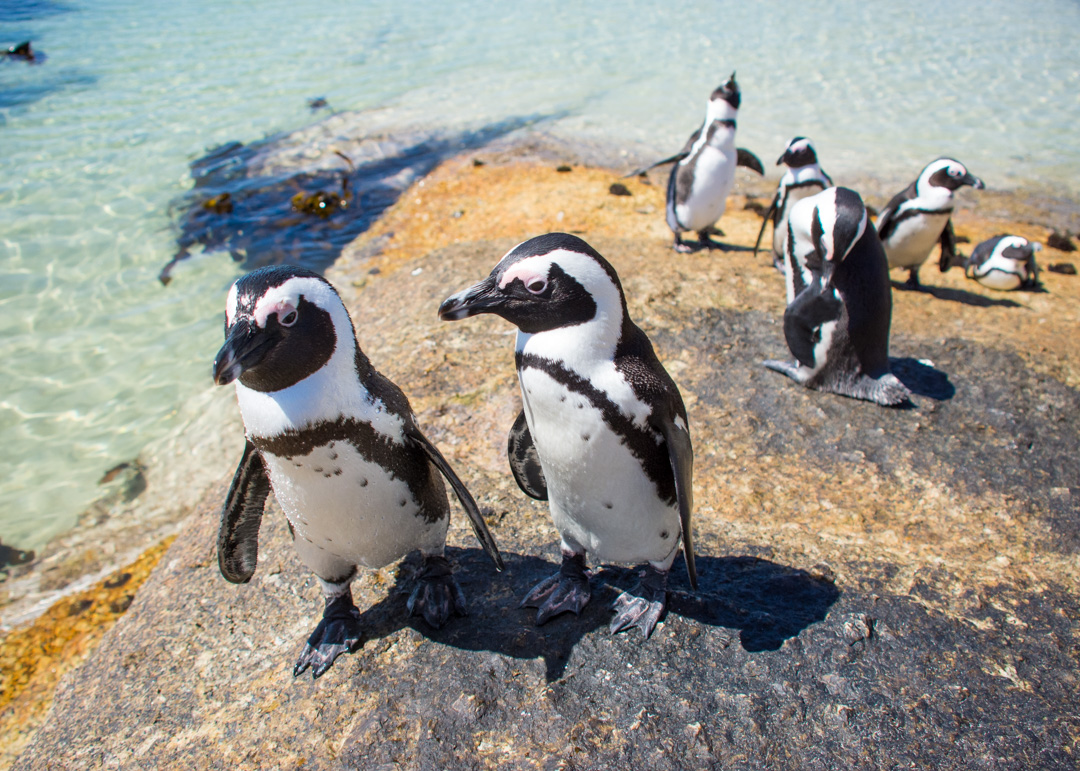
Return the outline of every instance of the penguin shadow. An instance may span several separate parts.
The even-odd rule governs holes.
[[[365,631],[363,646],[409,627],[432,641],[467,651],[486,651],[522,659],[544,659],[547,683],[561,679],[574,649],[584,637],[603,627],[603,635],[613,616],[611,605],[621,592],[636,585],[637,569],[605,566],[592,573],[592,599],[579,615],[564,613],[541,626],[535,626],[536,608],[518,608],[520,600],[537,583],[558,571],[559,565],[543,558],[503,552],[506,570],[499,574],[481,549],[447,548],[446,553],[468,602],[469,616],[451,619],[440,629],[434,629],[419,617],[409,615],[406,604],[422,562],[417,554],[410,555],[398,567],[393,588],[385,599],[361,612],[361,622]],[[809,626],[822,620],[841,593],[831,582],[761,558],[745,557],[698,557],[699,591],[691,590],[681,558],[673,566],[666,611],[708,626],[722,627],[717,647],[727,648],[736,631],[743,648],[749,652],[774,650]],[[632,629],[622,634],[640,635],[640,630]]]
[[[929,364],[914,358],[906,357],[904,358],[890,358],[890,368],[893,374],[914,395],[926,397],[939,401],[945,401],[954,397],[956,391],[947,374]]]
[[[961,289],[923,285],[916,287],[911,287],[902,282],[891,280],[891,285],[894,290],[909,292],[922,292],[930,295],[938,299],[960,303],[976,307],[998,307],[1019,308],[1024,307],[1019,303],[1009,299],[998,299],[986,297],[976,293]]]

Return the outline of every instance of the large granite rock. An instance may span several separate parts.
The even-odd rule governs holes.
[[[662,185],[628,181],[631,196],[607,196],[611,172],[493,163],[472,167],[471,157],[445,165],[403,196],[371,231],[348,248],[330,274],[351,307],[361,344],[375,364],[409,392],[422,424],[476,494],[508,563],[498,574],[456,511],[447,551],[470,603],[470,615],[436,632],[404,608],[419,559],[361,575],[353,587],[368,633],[359,652],[342,658],[321,680],[291,677],[292,664],[321,610],[318,588],[292,552],[282,515],[273,506],[264,520],[260,565],[250,585],[230,586],[218,573],[214,548],[219,507],[232,469],[210,490],[129,610],[86,664],[63,682],[49,720],[14,766],[19,769],[126,768],[603,769],[1076,768],[1080,660],[1080,488],[1076,279],[1047,275],[1048,292],[1000,295],[966,284],[958,273],[924,276],[934,293],[894,293],[894,371],[917,395],[909,409],[893,409],[806,390],[759,365],[786,354],[782,332],[783,287],[767,258],[742,251],[676,256],[662,223]],[[605,566],[594,579],[594,600],[579,617],[563,616],[539,628],[516,603],[530,586],[557,568],[557,538],[543,506],[518,492],[503,458],[506,432],[518,409],[510,325],[490,317],[442,325],[434,312],[442,298],[480,277],[518,240],[552,229],[581,231],[621,272],[634,316],[650,335],[687,401],[696,453],[696,537],[701,591],[691,592],[680,559],[674,567],[669,614],[651,638],[608,634],[609,604],[633,578],[632,570]],[[732,242],[752,245],[760,219],[734,205],[721,225]],[[957,230],[977,241],[1002,224],[959,218]]]

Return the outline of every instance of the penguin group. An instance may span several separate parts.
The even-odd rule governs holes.
[[[445,457],[423,432],[404,392],[375,368],[362,349],[346,307],[332,285],[317,273],[285,265],[258,269],[236,280],[226,297],[225,340],[213,364],[214,382],[234,385],[245,429],[245,445],[222,508],[217,547],[220,573],[234,584],[250,581],[257,567],[259,528],[271,490],[286,516],[297,555],[322,587],[323,613],[294,666],[294,674],[324,675],[339,656],[358,649],[365,632],[349,586],[361,568],[378,569],[418,550],[421,562],[405,609],[436,629],[467,612],[467,602],[444,552],[450,512],[448,485],[498,571],[505,563],[474,498]],[[437,315],[446,322],[492,313],[516,327],[515,359],[522,407],[508,431],[506,459],[523,494],[546,503],[562,550],[559,570],[526,593],[519,605],[535,609],[538,626],[565,612],[579,614],[593,597],[591,561],[636,565],[638,582],[614,599],[611,633],[636,628],[648,638],[666,610],[668,578],[680,552],[691,587],[698,588],[693,535],[693,447],[685,402],[643,330],[632,319],[616,268],[584,240],[568,233],[547,233],[519,243],[498,260],[489,275],[442,300]],[[1032,287],[1037,281],[1033,242],[1006,234],[979,245],[969,259],[959,257],[950,221],[957,189],[984,185],[954,158],[935,159],[885,207],[875,224],[860,194],[832,182],[808,137],[790,139],[776,164],[786,166],[754,248],[772,222],[772,262],[784,273],[786,300],[782,330],[793,360],[769,360],[763,364],[806,387],[887,405],[905,404],[911,393],[890,371],[891,267],[909,270],[908,286],[918,287],[918,271],[936,244],[941,246],[940,268],[962,266],[969,277],[995,290]],[[670,162],[665,217],[679,253],[726,247],[712,240],[740,165],[765,173],[756,155],[734,144],[741,93],[734,73],[710,94],[704,121],[679,153],[633,174]],[[696,233],[695,246],[681,236]]]

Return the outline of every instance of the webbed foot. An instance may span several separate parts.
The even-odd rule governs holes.
[[[311,667],[314,680],[327,672],[336,659],[345,652],[353,653],[359,646],[361,639],[360,613],[353,601],[350,591],[347,587],[345,592],[327,601],[323,616],[316,628],[310,636],[304,650],[294,666],[294,677],[298,676]]]
[[[424,565],[417,577],[417,584],[406,604],[410,615],[422,615],[426,622],[437,629],[444,625],[452,613],[461,616],[467,615],[466,601],[463,592],[453,576],[450,564],[443,556],[429,556],[424,558]]]
[[[907,289],[914,290],[921,290],[921,285],[918,276],[918,268],[909,269],[909,276],[904,285]]]
[[[584,554],[569,554],[564,552],[559,573],[546,579],[534,587],[521,602],[519,607],[534,607],[539,608],[536,620],[536,625],[541,625],[553,617],[563,612],[570,611],[577,615],[591,599],[591,589],[586,571]]]
[[[673,247],[676,252],[685,254],[694,251],[693,247],[683,242],[679,234],[676,234],[675,237]]]
[[[646,639],[650,636],[658,621],[664,614],[666,607],[668,571],[661,571],[648,564],[641,572],[640,582],[633,592],[628,591],[621,593],[612,606],[616,613],[610,624],[609,631],[614,634],[636,626],[641,629]]]

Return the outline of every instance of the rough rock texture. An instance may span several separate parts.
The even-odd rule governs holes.
[[[317,681],[291,678],[291,666],[321,609],[318,588],[292,553],[282,515],[274,506],[264,521],[260,566],[249,586],[229,586],[218,573],[213,541],[228,468],[97,652],[60,686],[51,715],[15,768],[568,768],[593,769],[1076,768],[1078,750],[1080,534],[1078,279],[1050,274],[1041,293],[992,293],[953,273],[923,270],[928,293],[894,292],[893,371],[916,393],[913,406],[896,410],[803,389],[759,364],[787,354],[782,335],[783,285],[766,255],[749,255],[760,221],[735,195],[720,226],[739,250],[682,256],[672,252],[663,219],[662,178],[623,180],[631,195],[609,195],[613,172],[576,166],[569,172],[477,154],[447,162],[404,194],[329,272],[351,308],[361,344],[377,367],[403,385],[423,425],[477,496],[508,563],[498,575],[456,512],[449,551],[472,613],[436,632],[404,610],[419,559],[360,576],[353,589],[369,632],[362,647]],[[509,325],[491,316],[445,325],[434,314],[441,299],[483,276],[512,244],[554,228],[580,233],[619,269],[633,315],[649,334],[686,399],[695,446],[696,538],[701,589],[693,593],[677,560],[668,616],[647,643],[638,634],[608,635],[609,605],[633,571],[607,566],[594,578],[594,599],[580,617],[560,617],[537,629],[517,600],[558,563],[557,539],[543,506],[519,493],[505,465],[505,435],[519,407]],[[1004,230],[1043,238],[1040,225],[985,220],[963,210],[955,229],[974,243]]]

